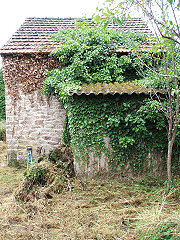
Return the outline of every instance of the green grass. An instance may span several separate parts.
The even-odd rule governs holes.
[[[155,226],[154,224],[152,230],[150,230],[145,238],[146,239],[152,240],[167,239],[176,240],[180,239],[180,233],[178,233],[178,229],[177,228],[178,224],[177,220],[168,220],[170,221],[165,221],[158,223]]]

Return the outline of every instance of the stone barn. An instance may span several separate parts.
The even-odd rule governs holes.
[[[18,160],[27,158],[27,147],[32,146],[32,153],[34,157],[45,151],[45,152],[56,147],[62,143],[62,138],[63,126],[65,115],[65,111],[61,103],[54,97],[49,98],[41,93],[42,84],[46,77],[44,73],[48,70],[50,70],[59,65],[56,60],[49,56],[49,53],[57,48],[58,43],[53,41],[50,35],[61,29],[75,28],[75,24],[74,19],[68,18],[27,18],[16,33],[12,37],[1,49],[0,51],[3,61],[3,69],[5,88],[6,114],[6,126],[7,156],[8,161],[14,155]],[[140,31],[149,35],[150,31],[146,25],[139,19],[126,20],[120,28],[118,25],[110,25],[111,28],[136,31]],[[128,49],[122,49],[122,51],[126,51]]]

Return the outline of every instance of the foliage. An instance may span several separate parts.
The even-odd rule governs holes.
[[[39,184],[43,186],[47,183],[48,176],[48,172],[49,173],[47,169],[41,166],[36,166],[32,168],[31,168],[29,173],[27,175],[27,171],[25,171],[24,175],[27,180],[33,182],[33,184],[37,184],[37,185]]]
[[[129,163],[133,170],[143,170],[147,159],[148,153],[158,150],[162,154],[162,158],[165,157],[167,141],[167,121],[158,101],[159,96],[153,100],[140,96],[123,97],[111,96],[92,96],[68,97],[68,93],[81,88],[82,83],[89,83],[104,82],[108,83],[116,81],[121,82],[128,80],[134,81],[142,84],[144,82],[148,85],[147,79],[155,85],[152,86],[167,89],[166,82],[160,83],[159,75],[156,77],[152,74],[160,73],[163,65],[160,54],[156,50],[155,54],[149,53],[140,55],[134,51],[130,54],[119,54],[113,51],[120,45],[134,49],[134,46],[138,47],[140,43],[147,39],[143,34],[131,33],[124,33],[121,31],[110,30],[99,27],[94,29],[85,27],[78,29],[61,30],[54,35],[55,40],[60,42],[60,47],[51,54],[59,60],[61,67],[60,69],[55,69],[46,73],[47,78],[44,84],[43,93],[50,95],[55,95],[62,100],[67,111],[63,139],[66,144],[72,146],[73,153],[75,157],[88,162],[88,155],[91,150],[99,157],[103,152],[108,158],[110,165],[115,168]],[[175,145],[175,149],[174,154],[176,160],[179,156],[178,147],[178,138]],[[111,149],[106,148],[106,142],[107,135],[110,140]],[[149,70],[149,66],[156,67],[155,73]]]
[[[89,83],[104,82],[108,83],[113,82],[122,82],[128,80],[132,80],[140,77],[137,70],[139,69],[140,64],[135,56],[131,57],[131,55],[119,55],[113,51],[118,48],[119,45],[123,45],[127,48],[133,47],[129,38],[133,39],[133,43],[138,45],[142,42],[146,40],[146,36],[141,33],[125,32],[118,30],[98,28],[91,28],[85,27],[78,29],[70,29],[62,30],[53,35],[54,38],[61,43],[59,48],[51,54],[59,60],[61,65],[61,69],[55,69],[46,73],[47,74],[47,78],[44,84],[43,92],[49,95],[54,94],[65,100],[68,92],[71,92],[76,89],[80,89],[81,83]],[[149,56],[144,55],[145,61],[150,62]]]
[[[64,123],[64,129],[63,133],[62,138],[63,141],[66,146],[70,146],[71,138],[69,129],[69,125],[68,116],[66,112],[66,115]]]
[[[142,86],[156,88],[160,89],[164,89],[167,93],[169,86],[170,88],[173,96],[175,97],[176,93],[175,91],[176,87],[175,86],[174,77],[178,78],[177,79],[177,84],[180,85],[180,56],[179,47],[171,44],[171,43],[167,44],[166,42],[166,48],[163,50],[167,52],[166,53],[164,57],[164,53],[158,53],[159,49],[161,48],[160,44],[156,44],[156,46],[153,46],[151,50],[154,54],[152,52],[153,59],[153,64],[149,65],[149,66],[146,70],[144,66],[145,70],[141,69],[141,73],[142,77],[134,82]],[[147,64],[146,63],[143,58],[139,54],[138,58],[141,63],[142,66]],[[175,66],[173,67],[172,55],[173,54]],[[176,68],[176,75],[173,73],[174,69],[172,68]]]
[[[136,11],[137,11],[143,16],[144,20],[150,24],[156,36],[156,41],[158,44],[154,47],[155,53],[161,52],[163,59],[163,63],[162,67],[157,70],[151,67],[148,76],[144,82],[143,80],[143,84],[147,81],[148,84],[156,82],[156,84],[162,81],[161,85],[165,84],[166,85],[165,89],[167,89],[167,100],[164,105],[162,101],[161,108],[165,112],[168,123],[168,128],[167,135],[168,141],[167,146],[168,150],[167,157],[167,175],[170,188],[172,184],[172,170],[171,172],[173,148],[176,136],[178,132],[180,117],[179,119],[180,107],[180,91],[179,86],[180,82],[179,69],[180,35],[179,26],[179,22],[180,0],[157,0],[153,1],[135,0],[129,0],[119,1],[107,0],[106,2],[110,3],[109,7],[105,9],[100,9],[98,15],[94,18],[98,22],[100,21],[107,26],[109,22],[120,22],[119,17],[123,20],[126,16],[130,17],[129,13],[132,14],[131,8]]]
[[[0,121],[0,141],[5,141],[6,139],[6,126],[5,121]]]
[[[148,98],[144,96],[115,96],[73,96],[65,105],[67,111],[69,123],[68,127],[70,132],[72,149],[75,157],[82,160],[87,161],[89,152],[93,151],[95,154],[100,155],[103,151],[108,158],[110,165],[115,169],[120,166],[130,164],[133,170],[137,171],[141,171],[145,169],[146,161],[152,159],[147,159],[148,154],[152,149],[157,150],[162,153],[162,158],[166,153],[166,147],[167,143],[166,132],[166,119],[163,113],[159,109],[156,101],[152,101]],[[178,162],[178,158],[179,138],[177,138],[176,145],[176,151],[173,153],[176,154],[175,163]],[[111,149],[107,149],[105,142],[108,135],[110,141]],[[153,163],[149,166],[152,167]]]
[[[5,120],[5,87],[3,81],[3,74],[1,68],[0,71],[0,120]]]

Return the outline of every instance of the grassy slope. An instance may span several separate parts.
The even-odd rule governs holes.
[[[17,170],[10,168],[2,168],[0,171],[0,193],[1,197],[0,202],[0,240],[11,239],[28,240],[53,239],[76,240],[80,239],[109,240],[115,239],[116,240],[149,239],[153,240],[160,239],[179,239],[179,225],[180,220],[179,203],[179,193],[178,186],[167,194],[164,188],[157,186],[157,182],[153,178],[139,179],[121,179],[102,177],[92,180],[73,180],[72,185],[72,199],[65,188],[61,194],[54,194],[53,199],[41,199],[25,203],[19,203],[15,201],[12,193],[20,182],[23,177],[23,170]],[[168,233],[171,238],[167,237]]]

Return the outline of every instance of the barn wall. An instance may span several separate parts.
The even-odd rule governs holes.
[[[9,55],[3,57],[3,66],[5,87],[6,107],[6,126],[7,156],[9,161],[12,156],[16,156],[18,160],[27,158],[27,147],[32,145],[33,153],[33,157],[37,156],[45,151],[48,152],[49,149],[53,149],[62,143],[62,134],[65,115],[65,111],[61,103],[54,97],[49,98],[41,94],[42,82],[45,80],[44,71],[49,70],[56,66],[57,63],[52,59],[46,57],[33,55]]]

